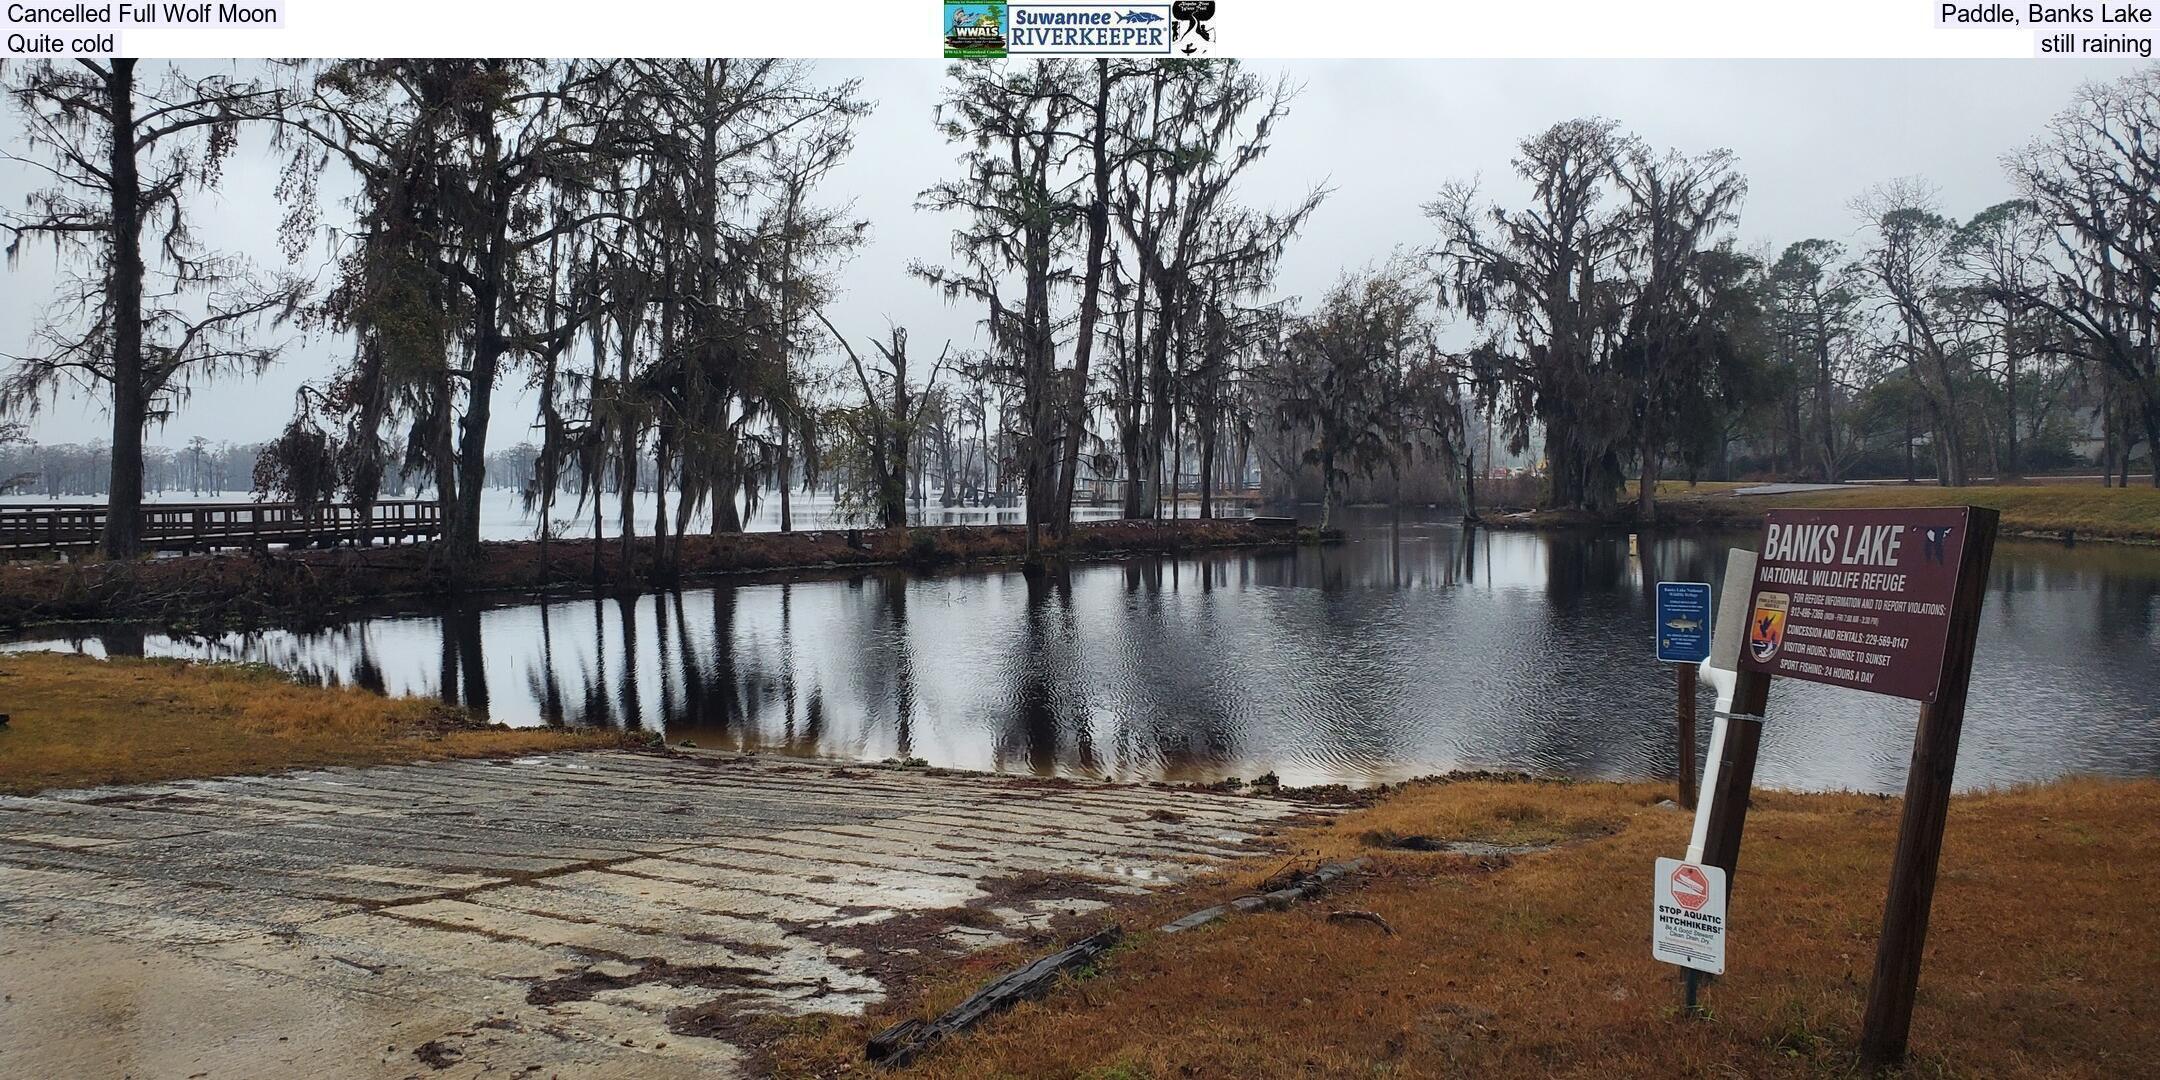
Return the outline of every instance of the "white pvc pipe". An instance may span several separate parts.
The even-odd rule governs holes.
[[[1735,691],[1737,677],[1735,672],[1714,667],[1707,659],[1699,665],[1699,676],[1714,688],[1716,704],[1704,773],[1700,782],[1691,838],[1685,861],[1700,862],[1703,855],[1720,767],[1723,747],[1728,731],[1728,716]]]
[[[1702,860],[1728,728],[1728,718],[1736,690],[1739,656],[1743,642],[1757,554],[1738,548],[1729,550],[1723,593],[1719,598],[1712,634],[1711,656],[1699,665],[1699,679],[1709,683],[1715,692],[1716,704],[1704,773],[1698,789],[1697,809],[1686,860],[1694,863]]]

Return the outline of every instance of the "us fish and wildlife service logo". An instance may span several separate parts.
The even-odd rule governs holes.
[[[1750,617],[1748,642],[1751,655],[1758,662],[1768,662],[1778,654],[1783,645],[1790,606],[1790,594],[1776,592],[1763,592],[1756,595],[1753,611]]]
[[[1008,56],[1008,17],[1006,4],[981,0],[962,2],[949,0],[944,5],[944,57],[952,58],[996,59]]]
[[[1172,53],[1180,57],[1195,57],[1208,55],[1214,52],[1217,42],[1217,27],[1212,25],[1217,6],[1216,0],[1174,0],[1172,7]]]

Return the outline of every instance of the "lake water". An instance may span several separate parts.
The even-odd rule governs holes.
[[[659,730],[702,746],[872,759],[919,756],[937,765],[1048,774],[1199,780],[1277,773],[1286,783],[1378,783],[1453,769],[1512,769],[1588,778],[1665,778],[1675,772],[1672,672],[1651,660],[1649,579],[1719,581],[1726,549],[1752,535],[1678,536],[1648,541],[1633,560],[1623,538],[1466,530],[1410,510],[1355,518],[1348,543],[1328,547],[1085,563],[1031,578],[1015,569],[918,575],[894,569],[761,580],[627,599],[526,599],[363,617],[320,632],[273,631],[193,640],[96,627],[15,645],[266,662],[322,681],[459,701],[505,724],[615,725]],[[2160,550],[2003,543],[1995,557],[1957,780],[1968,789],[2080,773],[2160,776]],[[1901,790],[1917,705],[1788,680],[1774,686],[1757,776],[1768,787]]]

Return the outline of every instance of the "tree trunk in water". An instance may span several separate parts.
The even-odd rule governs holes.
[[[639,451],[643,433],[627,400],[633,380],[637,318],[625,312],[618,354],[617,414],[621,425],[618,470],[618,512],[620,519],[620,560],[625,569],[634,567],[635,517],[634,498],[639,481]]]
[[[136,158],[133,103],[135,59],[113,59],[105,83],[112,139],[110,148],[111,236],[109,295],[112,321],[113,427],[107,514],[101,547],[107,558],[124,559],[142,554],[143,443],[148,401],[144,382],[141,311],[144,271],[140,250],[141,201]]]
[[[1123,455],[1126,475],[1121,510],[1126,519],[1136,519],[1143,516],[1143,501],[1145,488],[1144,455],[1139,444],[1140,440],[1136,437],[1127,444],[1131,449]]]
[[[1321,465],[1323,477],[1322,507],[1319,528],[1323,533],[1331,526],[1336,497],[1336,481],[1332,453],[1325,453],[1322,457]]]
[[[1566,424],[1547,419],[1546,426],[1547,509],[1561,509],[1580,508],[1582,496],[1581,469],[1569,429]]]
[[[592,563],[591,568],[593,583],[597,586],[604,580],[603,561],[604,542],[603,537],[603,521],[604,513],[600,477],[596,476],[593,481],[593,493],[592,504],[593,510],[591,548]]]
[[[621,523],[619,541],[621,562],[626,567],[633,565],[633,546],[636,534],[634,498],[638,484],[638,463],[635,456],[637,439],[635,430],[626,429],[622,434],[623,443],[618,471],[618,515]]]
[[[656,573],[665,576],[669,564],[666,487],[671,451],[668,438],[663,428],[656,445],[656,510],[652,533],[655,551],[654,568]]]
[[[442,524],[444,546],[454,554],[457,541],[454,529],[460,513],[459,486],[454,439],[454,388],[445,357],[443,368],[434,376],[432,393],[436,400],[433,413],[427,418],[428,434],[438,509]]]
[[[741,489],[734,441],[731,437],[725,441],[718,453],[718,466],[711,486],[713,503],[711,533],[715,535],[743,532],[741,513],[736,504],[736,497]]]
[[[1100,290],[1108,232],[1109,165],[1107,151],[1107,115],[1110,81],[1107,58],[1096,60],[1097,89],[1091,145],[1094,197],[1088,213],[1088,243],[1075,342],[1066,432],[1055,503],[1054,535],[1061,539],[1070,534],[1081,443],[1085,438],[1088,412],[1087,393],[1090,366],[1100,309]]]
[[[792,532],[792,509],[791,505],[792,467],[790,440],[790,424],[781,424],[779,434],[779,467],[780,531],[784,533]]]
[[[1183,441],[1178,430],[1179,426],[1174,418],[1169,432],[1173,450],[1169,464],[1168,489],[1168,508],[1167,515],[1161,512],[1156,515],[1158,518],[1167,516],[1173,519],[1181,515],[1181,495],[1183,452]]]
[[[474,338],[466,414],[460,422],[457,469],[459,486],[455,521],[445,520],[452,561],[468,561],[479,556],[480,509],[485,479],[486,444],[491,413],[491,399],[501,357],[507,346],[501,331],[501,303],[508,276],[510,199],[501,190],[506,181],[501,174],[499,141],[491,134],[482,171],[490,198],[493,217],[473,296]]]
[[[986,402],[982,402],[978,410],[978,418],[981,435],[980,452],[982,467],[977,502],[984,505],[995,505],[998,478]]]
[[[496,376],[500,353],[498,344],[489,340],[476,349],[466,415],[460,422],[460,443],[458,457],[458,518],[452,540],[452,554],[461,560],[477,557],[479,547],[481,502],[485,480],[486,439],[490,417],[491,390]]]
[[[359,415],[349,436],[359,453],[348,494],[354,502],[361,520],[367,523],[360,540],[362,546],[372,545],[374,538],[372,526],[373,509],[379,499],[384,470],[378,433],[383,423],[386,404],[381,388],[382,359],[378,354],[364,357],[361,375],[355,384],[361,400]],[[544,540],[547,511],[552,503],[553,490],[542,492],[541,510]],[[552,387],[552,373],[547,382]],[[543,557],[543,580],[546,561]]]
[[[676,565],[680,565],[681,555],[692,511],[692,501],[685,496],[679,494],[676,505],[672,544]]]
[[[893,361],[895,370],[893,408],[887,419],[890,428],[880,435],[889,441],[885,475],[880,478],[881,514],[882,524],[887,528],[904,528],[907,523],[906,487],[909,470],[909,439],[906,429],[906,420],[910,413],[908,377],[903,350],[897,350]]]
[[[1169,350],[1173,326],[1167,315],[1173,310],[1172,286],[1166,279],[1157,284],[1157,322],[1151,329],[1148,353],[1149,419],[1143,445],[1149,460],[1143,473],[1146,483],[1141,500],[1143,516],[1155,518],[1161,517],[1161,466],[1166,443],[1171,435]]]
[[[2148,384],[2141,387],[2143,424],[2145,431],[2152,473],[2152,486],[2160,489],[2160,389]],[[2123,485],[2127,487],[2128,462],[2131,448],[2128,444],[2131,440],[2125,439]]]
[[[1476,469],[1474,455],[1466,450],[1463,459],[1462,469],[1463,489],[1463,517],[1466,522],[1475,522],[1479,520],[1476,496]]]
[[[1657,453],[1645,442],[1641,464],[1637,505],[1637,520],[1640,525],[1650,525],[1656,521],[1656,489],[1661,473],[1661,465]]]
[[[1143,375],[1144,351],[1141,341],[1145,292],[1143,288],[1136,291],[1131,315],[1132,325],[1130,335],[1120,334],[1121,351],[1118,360],[1121,370],[1121,388],[1126,399],[1114,405],[1118,427],[1119,449],[1125,477],[1120,509],[1124,518],[1133,519],[1141,516],[1144,459],[1142,414],[1145,396]]]
[[[1199,502],[1198,517],[1203,520],[1214,517],[1213,506],[1215,456],[1215,425],[1210,423],[1203,426],[1200,434],[1201,442],[1200,449]]]
[[[927,439],[918,426],[918,432],[911,446],[912,490],[912,499],[918,514],[924,509],[927,499],[927,481],[929,453]]]

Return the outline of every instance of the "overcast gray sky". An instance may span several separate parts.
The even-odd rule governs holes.
[[[2003,61],[1797,62],[1374,61],[1255,64],[1265,72],[1285,72],[1304,87],[1271,155],[1252,170],[1243,198],[1256,205],[1284,205],[1322,181],[1334,189],[1284,260],[1279,287],[1285,295],[1316,297],[1344,267],[1360,267],[1433,236],[1418,207],[1451,177],[1479,177],[1488,196],[1511,203],[1522,195],[1507,163],[1518,141],[1555,121],[1594,114],[1612,117],[1652,144],[1687,150],[1732,149],[1751,184],[1739,236],[1748,247],[1814,237],[1851,240],[1858,225],[1846,205],[1855,194],[1884,179],[1918,175],[1938,186],[1944,211],[1963,217],[2011,195],[1998,158],[2033,137],[2082,82],[2118,77],[2130,69],[2121,63]],[[971,344],[978,312],[949,306],[903,272],[910,258],[944,259],[953,222],[913,208],[916,194],[952,170],[954,152],[930,125],[944,64],[929,60],[819,65],[831,80],[859,76],[878,110],[861,128],[855,155],[828,181],[826,199],[852,202],[874,232],[843,273],[834,322],[857,339],[882,332],[887,320],[909,327],[918,350],[933,352],[946,337]],[[297,384],[323,376],[349,352],[344,342],[318,339],[297,344],[264,378],[199,386],[187,407],[149,441],[178,446],[193,436],[248,441],[270,437],[288,417]],[[204,242],[277,266],[274,165],[253,142],[231,163],[219,192],[196,199],[195,219]],[[15,268],[0,271],[0,353],[23,352],[55,278],[50,249],[31,245]],[[45,408],[31,434],[48,443],[85,440],[109,434],[109,421],[93,399],[65,398]],[[531,437],[522,377],[512,374],[500,388],[491,443],[503,447]],[[0,204],[19,206],[36,177],[24,167],[0,160]],[[19,152],[21,120],[11,112],[0,119],[0,141]]]

